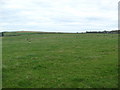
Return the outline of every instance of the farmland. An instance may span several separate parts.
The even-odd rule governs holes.
[[[15,36],[11,36],[3,37],[2,44],[3,44],[2,49],[3,50],[2,54],[2,68],[3,72],[2,80],[3,88],[116,88],[118,83],[118,35],[116,34],[23,34],[25,35]]]

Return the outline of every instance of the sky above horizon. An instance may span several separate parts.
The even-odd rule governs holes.
[[[57,32],[77,32],[94,31],[113,30],[117,30],[118,28],[118,0],[0,0],[0,31],[38,31]]]

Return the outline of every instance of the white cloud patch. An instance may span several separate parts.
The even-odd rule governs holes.
[[[80,32],[92,30],[110,30],[117,29],[118,18],[118,0],[74,0],[0,0],[0,29],[1,31],[16,30],[20,30],[45,31],[68,32]]]

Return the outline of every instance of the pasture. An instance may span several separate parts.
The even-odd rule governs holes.
[[[2,56],[2,65],[3,71],[2,82],[3,88],[117,88],[118,82],[118,35],[116,34],[23,34],[25,35],[3,37],[2,40],[2,51],[3,49]]]

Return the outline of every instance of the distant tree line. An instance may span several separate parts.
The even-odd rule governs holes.
[[[108,31],[104,30],[106,31],[86,31],[86,33],[111,33],[115,34],[120,33],[120,30],[116,30]]]
[[[0,32],[0,37],[3,37],[4,36],[4,32]]]
[[[16,36],[23,35],[27,34],[25,35],[34,34],[72,34],[72,33],[58,32],[24,32],[20,33],[16,32],[0,32],[0,37],[7,36]],[[83,33],[110,33],[115,34],[119,33],[120,35],[120,30],[115,30],[109,31],[103,30],[105,31],[87,31]],[[80,32],[76,32],[78,35]],[[81,33],[82,33],[83,32],[81,32]]]

